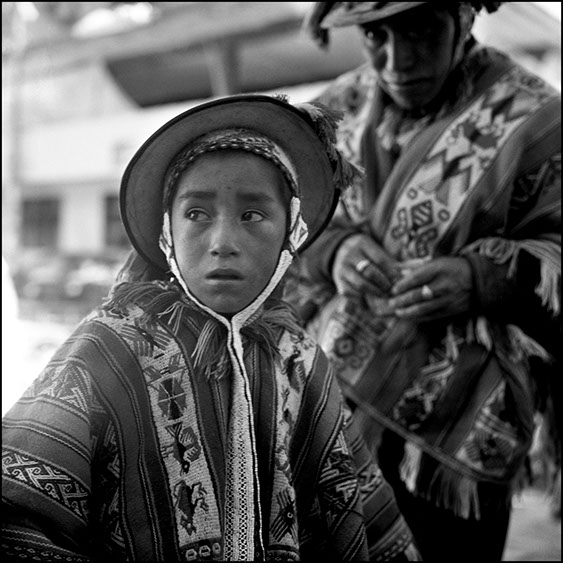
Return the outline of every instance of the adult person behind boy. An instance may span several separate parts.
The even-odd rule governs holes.
[[[344,434],[345,412],[341,394],[323,353],[298,325],[287,306],[276,299],[277,287],[296,253],[315,239],[332,213],[339,192],[356,172],[333,147],[334,116],[313,104],[297,109],[282,99],[265,96],[234,96],[199,105],[166,123],[141,146],[124,173],[121,192],[122,217],[132,244],[161,280],[123,283],[115,287],[108,301],[86,318],[58,351],[31,387],[3,418],[3,557],[71,561],[102,560],[164,561],[209,560],[365,560],[369,559],[360,491],[378,505],[371,518],[371,555],[379,560],[406,560],[417,556],[409,532],[377,467],[366,458],[361,483]],[[361,441],[353,444],[361,454]]]
[[[399,505],[426,560],[501,560],[508,526],[511,496],[532,440],[534,409],[539,401],[534,386],[545,388],[543,361],[559,351],[561,249],[560,96],[554,89],[498,51],[478,44],[471,32],[476,13],[483,7],[492,12],[502,3],[472,2],[318,2],[305,23],[321,46],[329,40],[330,28],[354,25],[363,36],[367,63],[330,83],[317,100],[345,114],[338,131],[338,146],[348,159],[365,169],[365,177],[346,192],[331,224],[302,257],[298,283],[287,284],[286,297],[295,304],[335,366],[344,391],[355,408],[354,419],[378,454],[380,467],[395,490]],[[531,371],[527,356],[538,366]]]

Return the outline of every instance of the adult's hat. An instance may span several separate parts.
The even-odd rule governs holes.
[[[216,99],[190,109],[172,119],[155,132],[137,151],[125,170],[121,183],[120,204],[121,217],[127,233],[134,247],[141,256],[152,264],[165,271],[169,268],[166,259],[159,245],[163,216],[163,192],[167,170],[178,153],[201,136],[219,130],[240,128],[254,131],[270,139],[280,147],[289,158],[296,172],[302,215],[308,227],[308,236],[297,250],[301,251],[312,243],[331,218],[337,203],[341,186],[335,179],[335,168],[343,169],[340,155],[323,134],[319,135],[319,128],[311,114],[301,110],[280,98],[263,95],[243,94]],[[335,127],[337,123],[325,120],[320,128],[326,132],[328,123]],[[317,108],[313,108],[313,116],[317,114]]]
[[[326,47],[329,40],[328,29],[338,27],[358,25],[381,20],[418,7],[425,4],[432,6],[433,2],[315,2],[304,19],[303,27],[321,47]],[[503,2],[468,2],[477,13],[483,8],[490,13],[496,11]],[[455,5],[460,3],[451,3]]]
[[[428,3],[426,2],[340,2],[335,4],[334,8],[325,16],[320,24],[322,28],[341,27],[353,25],[359,25],[365,23],[384,19]]]

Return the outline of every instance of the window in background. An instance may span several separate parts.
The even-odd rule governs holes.
[[[60,203],[59,198],[40,198],[42,199],[22,200],[22,224],[21,235],[22,245],[27,248],[34,247],[45,247],[54,248],[57,246],[60,217]]]

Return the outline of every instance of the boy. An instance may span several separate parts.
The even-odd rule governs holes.
[[[162,280],[119,284],[103,306],[86,318],[50,361],[44,371],[3,420],[4,555],[27,557],[41,552],[45,558],[74,561],[107,558],[144,561],[301,559],[366,560],[368,553],[358,478],[345,440],[342,398],[323,354],[298,325],[287,307],[276,299],[277,289],[295,254],[313,241],[330,217],[340,190],[355,172],[332,147],[335,118],[316,105],[298,110],[282,99],[259,96],[233,96],[198,106],[169,121],[145,142],[126,169],[121,186],[122,218],[134,248],[151,266],[162,273]],[[385,497],[383,520],[377,519],[377,548],[392,556],[411,550],[409,533],[377,471],[362,484],[378,499]]]

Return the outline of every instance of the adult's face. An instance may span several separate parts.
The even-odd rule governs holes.
[[[189,166],[180,178],[173,200],[171,214],[171,229],[175,256],[181,274],[190,291],[203,303],[218,313],[233,314],[245,308],[262,292],[275,270],[286,235],[289,190],[281,172],[274,164],[259,156],[243,151],[220,150],[202,155]]]
[[[421,108],[433,101],[441,92],[452,68],[455,38],[455,23],[452,15],[447,11],[426,6],[422,6],[379,21],[369,22],[360,26],[364,36],[364,44],[371,63],[378,74],[381,86],[400,107],[407,109]]]

